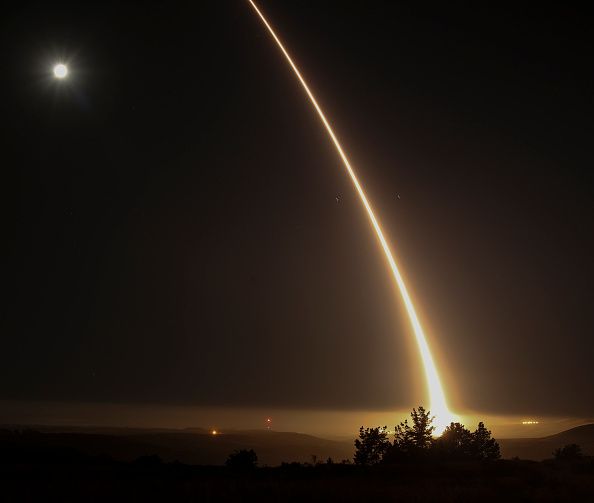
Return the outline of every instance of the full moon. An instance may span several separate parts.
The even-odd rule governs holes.
[[[68,69],[65,64],[59,63],[54,66],[53,71],[55,77],[59,79],[62,79],[66,77],[68,73]]]

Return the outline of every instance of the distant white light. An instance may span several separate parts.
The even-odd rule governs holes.
[[[55,77],[59,79],[62,79],[66,77],[68,73],[68,69],[66,65],[59,63],[54,66],[53,71]]]

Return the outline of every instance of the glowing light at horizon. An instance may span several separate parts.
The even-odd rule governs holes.
[[[539,424],[539,421],[535,420],[524,420],[526,421],[522,421],[522,425],[535,425]]]
[[[435,433],[440,435],[449,423],[458,419],[448,410],[445,394],[424,333],[403,279],[376,217],[360,183],[351,165],[336,136],[318,103],[291,57],[266,19],[253,0],[248,0],[251,5],[260,18],[282,52],[298,79],[318,114],[340,157],[364,206],[392,271],[406,309],[412,327],[423,365],[428,387],[431,414],[435,417],[434,425],[436,426]]]

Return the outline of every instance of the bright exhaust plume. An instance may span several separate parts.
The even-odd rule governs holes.
[[[424,368],[430,404],[430,410],[435,419],[434,423],[436,427],[435,434],[440,435],[448,424],[457,420],[456,416],[449,411],[441,382],[421,325],[401,274],[391,251],[364,191],[348,159],[322,110],[294,62],[271,26],[253,0],[248,0],[275,41],[290,65],[318,114],[340,157],[365,208],[392,271],[406,309],[414,334]]]

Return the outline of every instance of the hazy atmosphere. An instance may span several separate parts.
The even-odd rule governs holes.
[[[268,416],[278,430],[354,436],[360,424],[397,423],[413,406],[428,405],[425,379],[406,313],[377,239],[348,176],[298,81],[247,2],[180,3],[174,10],[167,2],[70,4],[26,2],[5,7],[0,22],[4,60],[2,221],[3,225],[0,377],[0,423],[262,428]],[[492,418],[492,429],[513,436],[551,433],[594,419],[594,311],[591,304],[594,279],[593,89],[591,18],[572,6],[503,9],[445,4],[435,9],[392,2],[260,2],[304,74],[350,158],[394,252],[422,322],[451,408],[461,416]],[[68,64],[68,77],[58,81],[51,72],[57,60]],[[539,420],[539,429],[523,433],[521,420]]]

